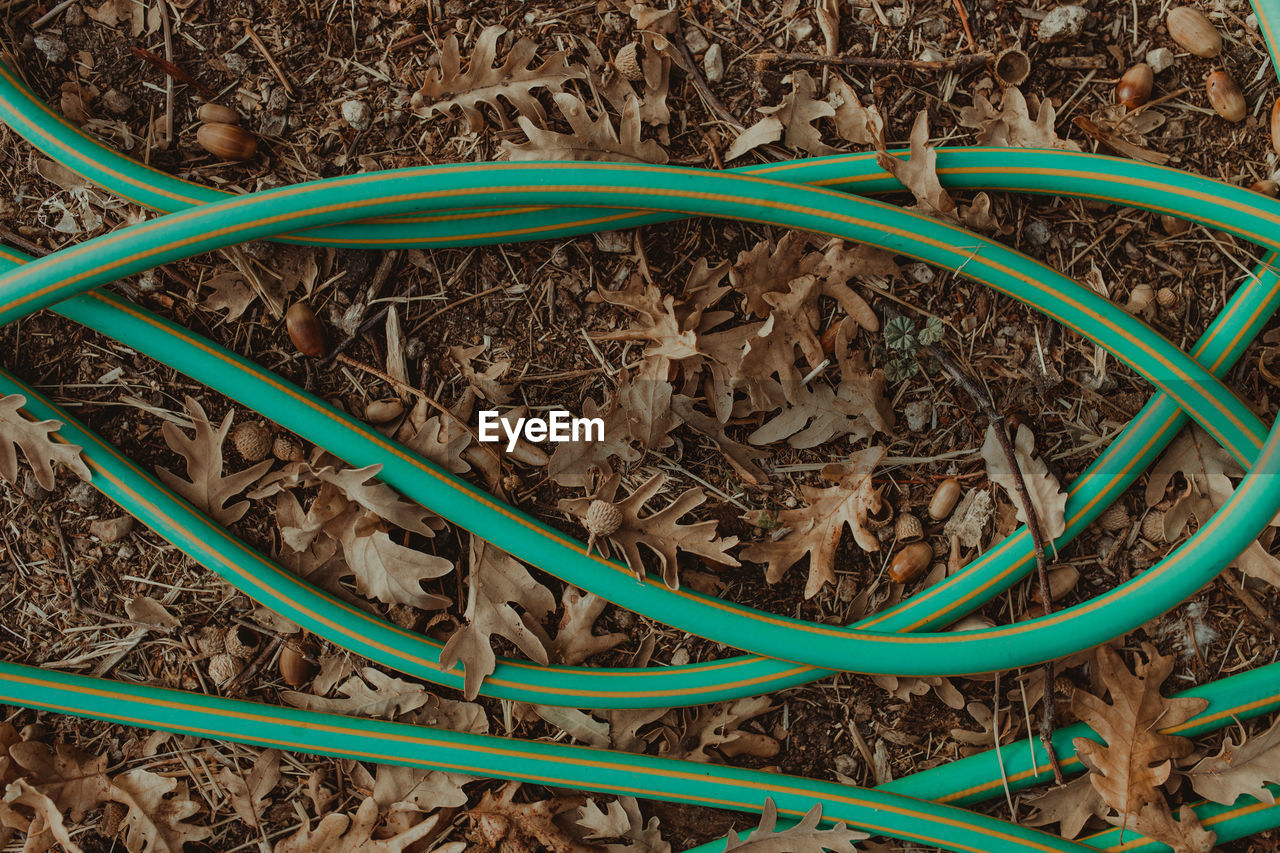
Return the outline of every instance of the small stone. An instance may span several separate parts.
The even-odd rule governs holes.
[[[703,61],[705,75],[709,83],[718,83],[723,80],[725,69],[721,48],[718,43],[710,46],[705,55]]]
[[[73,502],[82,507],[88,508],[95,502],[97,494],[96,490],[89,483],[81,481],[76,483],[70,490],[70,497]]]
[[[1047,43],[1074,41],[1080,37],[1089,13],[1083,6],[1064,5],[1051,10],[1041,22],[1037,34],[1039,41]]]
[[[605,231],[603,232],[595,232],[593,236],[597,249],[603,252],[614,254],[626,254],[632,251],[632,244],[630,232],[622,231]]]
[[[1033,220],[1024,228],[1023,235],[1029,245],[1039,247],[1048,243],[1051,236],[1051,231],[1049,226],[1044,220]]]
[[[237,76],[243,76],[248,74],[250,67],[246,58],[242,55],[233,51],[223,55],[222,59],[230,73]]]
[[[24,495],[29,499],[37,502],[46,500],[54,493],[49,490],[44,488],[39,482],[33,471],[29,470],[24,470],[23,475],[22,487]]]
[[[372,117],[371,111],[367,104],[359,100],[349,100],[342,103],[341,110],[343,119],[357,131],[366,130],[370,125]]]
[[[695,28],[690,28],[685,34],[685,42],[690,52],[696,55],[708,50],[709,48],[709,42],[699,29]]]
[[[903,410],[907,423],[908,429],[913,432],[921,432],[927,427],[931,419],[931,403],[925,399],[908,403]]]
[[[127,95],[115,89],[110,89],[102,97],[102,104],[111,112],[117,115],[123,115],[128,113],[134,106],[132,99]]]
[[[907,265],[903,268],[909,277],[918,284],[926,285],[932,283],[935,279],[936,275],[932,267],[923,263],[915,263]]]
[[[66,60],[69,55],[69,48],[66,42],[48,33],[42,33],[34,38],[34,46],[43,53],[48,62],[52,64],[58,64]]]
[[[86,21],[86,16],[84,11],[80,4],[76,3],[68,7],[64,14],[64,23],[69,27],[78,27],[84,25]]]
[[[113,543],[125,538],[132,531],[134,524],[133,516],[123,515],[115,518],[103,519],[97,519],[92,522],[89,530],[90,534],[96,537],[104,543]]]
[[[1146,63],[1151,69],[1153,73],[1157,74],[1173,66],[1174,62],[1174,54],[1170,49],[1162,47],[1147,52],[1145,59]]]

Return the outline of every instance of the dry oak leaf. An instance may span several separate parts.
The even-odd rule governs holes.
[[[176,779],[165,777],[137,767],[115,777],[111,782],[110,799],[124,805],[127,811],[123,821],[125,846],[132,853],[183,853],[185,843],[200,841],[213,833],[209,827],[195,826],[185,822],[199,811],[198,803],[188,797],[187,784]]]
[[[671,403],[674,389],[668,379],[670,364],[666,357],[646,357],[637,373],[623,371],[618,374],[616,395],[619,405],[625,417],[630,440],[645,449],[662,450],[674,444],[674,439],[668,434],[681,423],[673,412]]]
[[[227,793],[236,814],[249,826],[262,827],[262,817],[269,805],[267,799],[281,779],[279,750],[269,749],[255,756],[247,773],[242,770],[237,762],[221,768],[218,774],[218,781]]]
[[[556,821],[559,816],[577,809],[583,800],[577,797],[565,797],[523,804],[513,802],[514,795],[521,785],[517,781],[504,786],[500,792],[486,791],[479,804],[465,812],[474,824],[468,838],[482,847],[474,849],[500,850],[504,853],[597,853],[598,847],[581,843],[569,836]]]
[[[744,754],[762,758],[772,758],[780,751],[781,745],[775,738],[763,733],[742,730],[742,726],[757,717],[775,708],[768,696],[755,696],[704,708],[690,722],[672,752],[672,756],[698,762],[716,762],[722,757],[729,758]],[[711,749],[717,750],[718,754],[710,753]]]
[[[726,434],[724,425],[720,421],[695,410],[692,399],[683,395],[672,396],[672,412],[691,429],[711,440],[727,462],[746,483],[757,485],[768,481],[768,474],[754,461],[770,456],[767,452],[736,441]]]
[[[827,102],[831,104],[834,110],[833,120],[840,136],[848,141],[863,145],[873,145],[884,136],[884,120],[876,106],[863,107],[852,87],[838,74],[832,75],[827,94]]]
[[[54,489],[55,479],[52,462],[60,462],[85,481],[91,480],[90,471],[82,458],[79,446],[53,440],[51,436],[62,426],[58,420],[30,421],[23,417],[20,411],[27,401],[23,395],[14,394],[0,398],[0,477],[12,484],[17,483],[18,461],[15,448],[20,448],[35,474],[37,482],[48,491]]]
[[[23,853],[44,853],[58,845],[67,853],[82,853],[82,848],[75,844],[64,822],[61,811],[51,798],[25,780],[18,779],[8,784],[0,801],[0,822],[4,827],[24,832],[27,836],[23,845]]]
[[[598,840],[614,838],[625,840],[623,844],[601,844],[602,853],[670,853],[671,845],[662,838],[658,817],[652,817],[646,825],[635,797],[624,796],[608,803],[607,809],[601,810],[594,800],[588,799],[576,814],[576,824],[586,830],[587,840]]]
[[[608,604],[607,600],[567,585],[562,595],[563,610],[556,636],[550,646],[551,658],[557,663],[573,666],[581,663],[594,655],[607,651],[628,640],[630,635],[623,633],[612,633],[598,636],[593,633],[594,625]]]
[[[1014,454],[1033,507],[1037,516],[1041,533],[1047,542],[1055,541],[1065,530],[1065,509],[1067,494],[1056,477],[1048,469],[1042,458],[1034,456],[1034,437],[1027,425],[1020,425],[1014,443]],[[1026,525],[1027,521],[1012,469],[995,432],[996,425],[989,425],[981,452],[990,480],[1003,488],[1016,509],[1018,519]]]
[[[194,432],[191,437],[170,421],[165,421],[162,427],[163,436],[170,448],[185,458],[188,479],[184,479],[165,468],[158,468],[157,472],[162,481],[198,509],[202,510],[220,524],[226,526],[240,519],[250,507],[248,501],[239,501],[228,506],[227,501],[244,490],[261,476],[273,463],[268,459],[227,477],[223,476],[223,444],[230,430],[234,413],[229,411],[218,428],[214,429],[199,402],[188,396],[184,401],[192,420]]]
[[[1233,805],[1241,796],[1249,796],[1269,804],[1275,804],[1275,795],[1266,785],[1280,782],[1280,717],[1266,732],[1253,736],[1237,746],[1228,735],[1218,755],[1201,759],[1191,770],[1189,774],[1194,790],[1203,797],[1224,805]]]
[[[748,339],[738,368],[742,374],[756,378],[776,376],[786,401],[797,403],[803,393],[801,372],[796,368],[796,349],[800,350],[810,370],[817,369],[826,358],[819,338],[816,312],[810,310],[816,301],[819,283],[815,276],[804,275],[789,282],[787,293],[766,293],[763,298],[773,309],[753,337]]]
[[[548,464],[548,476],[559,485],[572,488],[588,488],[596,472],[608,477],[613,471],[608,461],[615,456],[628,463],[637,461],[643,453],[634,447],[630,432],[631,426],[627,413],[616,398],[608,400],[603,406],[588,398],[583,401],[582,416],[589,418],[600,417],[604,422],[604,437],[602,441],[571,441],[557,443]]]
[[[1175,474],[1183,475],[1192,488],[1175,496],[1175,502],[1163,515],[1165,541],[1174,542],[1192,516],[1202,525],[1229,499],[1235,488],[1231,479],[1243,476],[1244,471],[1233,457],[1197,426],[1192,426],[1180,434],[1152,468],[1145,493],[1146,506],[1153,507],[1162,501]],[[1280,588],[1280,561],[1257,540],[1228,564],[1247,574]]]
[[[361,803],[354,816],[337,813],[328,814],[313,828],[307,822],[295,834],[278,842],[273,853],[401,853],[437,829],[438,821],[433,815],[397,835],[387,838],[374,838],[374,832],[378,828],[379,810],[376,801],[371,797],[366,797]]]
[[[522,37],[511,48],[502,65],[494,66],[498,38],[506,32],[503,26],[491,26],[484,29],[476,40],[466,72],[461,71],[461,56],[457,35],[451,35],[442,46],[439,66],[429,72],[422,86],[413,96],[415,111],[423,117],[458,109],[468,121],[471,132],[477,133],[484,127],[484,119],[477,105],[486,103],[501,111],[498,99],[505,99],[525,118],[544,124],[547,116],[533,91],[540,88],[559,93],[565,81],[585,77],[586,70],[567,64],[565,51],[554,52],[535,68],[529,67],[538,48],[532,40]]]
[[[1175,820],[1159,787],[1170,777],[1173,760],[1187,756],[1195,749],[1191,739],[1162,733],[1202,712],[1209,702],[1196,698],[1164,698],[1158,690],[1172,671],[1176,658],[1162,655],[1146,643],[1142,649],[1146,659],[1131,672],[1114,649],[1104,645],[1098,648],[1096,663],[1098,677],[1110,696],[1110,702],[1079,689],[1074,695],[1072,707],[1077,717],[1105,741],[1105,745],[1090,738],[1076,738],[1073,742],[1083,764],[1090,770],[1090,782],[1115,814],[1107,816],[1108,821],[1166,843],[1179,853],[1207,853],[1216,835],[1201,828],[1190,809],[1184,809],[1181,821]]]
[[[360,675],[351,677],[337,687],[341,697],[325,697],[294,691],[281,691],[280,696],[288,704],[310,710],[393,720],[400,716],[426,706],[435,699],[423,686],[389,676],[372,667],[365,667]]]
[[[743,560],[767,564],[766,578],[769,583],[777,583],[789,569],[808,554],[810,562],[804,598],[811,598],[827,583],[835,581],[834,568],[835,557],[845,526],[849,528],[858,546],[868,552],[879,551],[878,537],[864,526],[869,512],[878,511],[881,499],[879,492],[872,484],[871,473],[885,452],[885,447],[877,446],[855,452],[844,465],[829,466],[823,473],[837,484],[828,488],[800,485],[805,505],[779,511],[770,517],[763,513],[750,514],[747,519],[758,527],[768,523],[770,529],[782,535],[762,542],[753,543],[739,554]]]
[[[827,829],[819,828],[822,810],[821,804],[815,804],[799,823],[786,830],[776,832],[777,810],[772,798],[766,798],[759,826],[741,839],[732,829],[726,838],[725,853],[732,851],[739,853],[822,853],[827,850],[833,853],[858,853],[854,843],[868,838],[866,833],[848,829],[842,821]]]
[[[1029,799],[1027,803],[1037,809],[1036,813],[1022,821],[1029,826],[1040,827],[1055,823],[1059,824],[1059,833],[1063,838],[1075,839],[1092,817],[1103,818],[1109,813],[1109,808],[1086,775],[1050,790],[1041,795]]]
[[[817,119],[835,116],[836,110],[830,103],[815,99],[817,84],[806,72],[797,70],[783,80],[791,84],[791,90],[777,106],[759,109],[767,116],[740,133],[724,156],[726,162],[738,158],[757,146],[781,139],[786,147],[803,150],[815,156],[830,154],[836,150],[822,142],[820,131],[813,124]]]
[[[977,140],[979,144],[1008,147],[1055,149],[1079,151],[1081,147],[1073,141],[1059,139],[1055,130],[1055,110],[1048,98],[1038,103],[1036,118],[1032,118],[1027,100],[1017,87],[1005,88],[1001,109],[997,110],[981,93],[975,96],[973,106],[961,108],[959,119],[961,125],[978,129]]]
[[[464,616],[467,621],[447,641],[440,658],[440,668],[447,671],[460,661],[464,664],[464,694],[468,700],[476,698],[484,679],[495,670],[496,658],[490,639],[496,634],[507,638],[537,663],[549,664],[548,641],[540,627],[541,620],[555,609],[555,599],[549,589],[535,581],[524,566],[504,551],[472,534],[470,538],[469,559],[468,601]],[[514,608],[512,604],[519,605],[525,617]]]
[[[619,124],[616,131],[607,113],[592,120],[584,103],[577,96],[564,92],[553,95],[554,101],[573,131],[570,135],[541,128],[528,118],[521,116],[518,121],[529,141],[523,145],[502,140],[502,148],[507,160],[515,161],[572,161],[646,163],[665,164],[669,158],[665,150],[655,140],[642,140],[639,101],[633,98],[625,103],[620,113]]]
[[[986,193],[977,193],[971,205],[958,205],[941,185],[937,172],[937,153],[935,148],[928,144],[928,114],[922,111],[915,120],[909,139],[909,156],[905,160],[887,153],[882,141],[878,143],[877,160],[879,165],[901,182],[916,198],[917,204],[912,208],[922,213],[982,231],[993,231],[997,224],[990,213],[990,200]]]
[[[94,755],[61,743],[51,746],[39,741],[23,741],[9,746],[9,755],[13,762],[24,770],[28,778],[56,803],[60,811],[68,812],[73,822],[80,823],[87,813],[95,809],[108,799],[111,783],[106,774],[107,760],[106,755]]]
[[[504,405],[509,402],[513,385],[503,384],[499,381],[512,366],[509,360],[492,362],[483,372],[477,371],[472,365],[472,361],[487,348],[483,343],[472,347],[452,346],[448,351],[451,359],[455,362],[462,377],[472,388],[478,396],[492,403]]]
[[[440,609],[450,605],[453,599],[424,591],[420,583],[422,579],[443,577],[454,570],[454,564],[448,559],[409,548],[394,542],[388,532],[380,528],[377,517],[370,513],[354,513],[348,516],[352,520],[336,531],[334,537],[341,546],[350,574],[354,575],[358,592],[363,596],[391,604],[406,604],[426,610]]]
[[[626,498],[614,503],[614,497],[622,478],[617,474],[605,482],[593,497],[560,500],[558,510],[584,520],[590,505],[595,499],[614,504],[621,515],[619,528],[596,542],[603,556],[610,556],[605,540],[612,543],[639,580],[644,580],[646,572],[639,546],[643,545],[658,557],[660,574],[668,589],[679,590],[678,551],[685,551],[721,565],[738,566],[739,562],[726,553],[739,542],[736,536],[720,538],[716,534],[717,522],[704,521],[683,525],[678,520],[705,502],[706,498],[702,488],[690,488],[657,512],[641,517],[643,506],[661,490],[667,479],[667,474],[659,472],[640,485]]]

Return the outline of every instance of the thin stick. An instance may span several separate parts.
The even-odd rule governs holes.
[[[167,149],[174,141],[173,119],[174,115],[174,79],[172,75],[166,75],[165,128],[164,148]],[[172,32],[167,0],[158,0],[162,22],[165,56],[167,62],[173,64]]]
[[[903,69],[940,71],[965,70],[987,64],[993,60],[993,54],[989,52],[953,56],[939,60],[912,60],[854,55],[847,55],[832,57],[809,53],[771,52],[757,54],[757,64],[790,63],[807,63],[833,66],[897,70]]]
[[[399,251],[392,250],[383,254],[366,291],[363,304],[365,309],[376,299],[380,297],[399,259]],[[320,360],[318,366],[323,367],[333,361],[337,355],[344,351],[357,339],[374,326],[375,322],[386,314],[389,306],[382,306],[369,318],[360,323],[355,332],[342,341]]]
[[[1048,580],[1046,552],[1038,517],[1020,468],[1013,445],[1008,436],[1004,415],[998,410],[990,396],[955,360],[947,351],[937,345],[921,344],[922,348],[937,360],[985,414],[1008,462],[1017,494],[1034,546],[1042,607],[1046,615],[1053,612]],[[1055,710],[1052,692],[1055,676],[1053,660],[1043,664],[1045,675],[1045,708],[1039,731],[1041,743],[1048,755],[1057,784],[1062,784],[1065,780],[1052,740],[1055,723]],[[887,302],[881,302],[881,307],[888,320],[903,315]]]
[[[281,83],[290,97],[294,97],[295,93],[293,88],[287,79],[284,73],[265,44],[255,32],[248,18],[233,18],[232,21],[242,23],[246,31]]]

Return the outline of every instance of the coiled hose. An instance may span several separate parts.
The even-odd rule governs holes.
[[[1165,373],[1153,369],[1151,373],[1138,369],[1154,381],[1157,385],[1169,393],[1172,400],[1179,400],[1186,404],[1193,401],[1209,403],[1210,413],[1206,415],[1202,410],[1197,412],[1205,426],[1213,434],[1219,438],[1236,456],[1244,461],[1248,461],[1258,446],[1261,435],[1261,427],[1255,420],[1251,420],[1247,412],[1242,412],[1238,405],[1234,407],[1231,405],[1234,401],[1226,391],[1219,384],[1215,383],[1205,387],[1192,390],[1177,387],[1176,382],[1195,382],[1204,381],[1208,375],[1202,371],[1198,372],[1190,361],[1175,350],[1172,354],[1168,352],[1169,346],[1161,347],[1157,336],[1144,336],[1142,329],[1134,329],[1123,314],[1118,317],[1103,318],[1103,326],[1107,326],[1109,319],[1112,324],[1109,330],[1116,332],[1125,338],[1124,347],[1132,346],[1139,357],[1145,357],[1153,353],[1161,362],[1158,366]],[[547,233],[547,212],[530,203],[516,202],[515,213],[486,214],[484,211],[469,213],[465,215],[475,218],[493,220],[500,216],[506,220],[497,224],[505,227],[504,233],[496,234],[492,231],[482,232],[469,238],[469,242],[491,242],[502,237],[515,238],[530,238]],[[56,294],[67,292],[66,288],[60,288],[49,283],[55,274],[50,272],[49,277],[41,279],[39,274],[26,279],[26,286],[19,285],[15,294],[12,285],[7,276],[3,284],[0,284],[0,293],[9,294],[14,293],[18,298],[8,304],[6,317],[12,318],[20,312],[31,310],[31,305],[46,304],[49,299],[57,298]],[[598,214],[594,215],[595,222],[583,222],[581,212],[570,211],[568,215],[572,217],[564,226],[563,233],[581,233],[585,230],[602,227],[618,227],[623,224],[635,224],[634,219],[639,214],[612,214],[607,216]],[[1240,222],[1239,218],[1248,207],[1247,198],[1244,205],[1240,206],[1237,199],[1234,205],[1230,201],[1213,212],[1224,217],[1218,220],[1208,219],[1203,221],[1212,222],[1217,227],[1222,227],[1232,231],[1232,221]],[[393,220],[395,227],[421,228],[442,222],[455,222],[461,219],[461,215],[455,214],[445,220],[437,216],[413,216],[403,217],[399,220]],[[1028,294],[1035,292],[1035,282],[1023,271],[1018,269],[1016,263],[1012,268],[1008,268],[1002,271],[997,269],[994,271],[1008,273],[1013,278],[1007,278],[1002,281],[989,282],[998,288],[1009,287],[1011,282],[1016,287],[1021,277],[1021,283],[1029,288]],[[102,283],[112,277],[109,268],[101,268],[85,272],[82,267],[79,287],[91,287],[98,283]],[[1042,170],[1036,167],[1029,167],[1029,174],[1043,174],[1056,177],[1068,184],[1079,176],[1078,171],[1073,174],[1071,166],[1057,171],[1056,176],[1053,170]],[[917,242],[910,234],[899,230],[895,236],[900,240],[905,240],[905,243],[895,243],[892,239],[882,244],[890,247],[905,254],[915,254],[902,248]],[[688,206],[674,205],[670,209],[684,213],[712,213],[713,211],[700,209],[699,205],[689,204]],[[487,188],[490,192],[501,193],[509,197],[513,194],[519,197],[522,192],[517,188],[492,186]],[[538,221],[532,226],[520,226],[512,227],[511,217],[532,217]],[[963,169],[958,170],[962,175],[958,177],[950,175],[950,171],[944,164],[948,184],[952,186],[962,185],[964,180],[963,176]],[[117,266],[115,275],[123,275],[122,269],[128,269],[129,263],[137,264],[141,263],[135,254]],[[1176,572],[1176,566],[1170,571],[1186,583],[1190,583],[1196,576],[1193,572]],[[853,216],[845,215],[844,220],[845,224],[868,227],[868,220],[859,221]],[[382,235],[381,240],[392,239],[387,237],[389,225],[384,223],[377,226],[377,233]],[[1213,187],[1210,187],[1208,195],[1201,195],[1197,198],[1197,202],[1208,201],[1212,208],[1212,199]],[[1172,207],[1161,207],[1157,204],[1152,204],[1150,208],[1177,213],[1182,208]],[[829,158],[833,162],[824,165],[838,169],[842,164],[837,161],[852,159],[853,158]],[[770,198],[768,193],[764,192],[759,200],[767,205],[776,202],[776,198]],[[1008,168],[1009,151],[1003,150],[998,152],[999,159],[1006,161],[1003,166]],[[1253,278],[1249,283],[1250,286],[1259,285],[1268,276],[1264,274]],[[1263,317],[1268,313],[1273,304],[1266,309],[1259,308],[1253,314]],[[716,199],[711,195],[698,200],[702,202],[713,201],[723,202],[725,199]],[[1219,367],[1227,362],[1230,357],[1224,353],[1215,367]],[[1157,180],[1143,189],[1156,191],[1160,186]],[[428,245],[441,243],[440,237],[431,237],[426,240]],[[826,182],[833,184],[844,184],[843,180],[838,177],[833,177]],[[1195,544],[1193,539],[1185,548],[1175,553],[1174,557],[1178,556]],[[1247,478],[1236,495],[1244,493],[1246,484],[1252,483],[1251,479]],[[1218,516],[1207,527],[1211,526],[1216,522],[1223,526],[1227,521],[1219,521],[1225,516]],[[1265,211],[1264,221],[1268,216],[1274,221],[1275,211]],[[1223,546],[1221,542],[1215,544],[1220,548],[1230,548],[1235,547],[1234,541],[1229,545]],[[1253,538],[1256,533],[1241,538],[1245,544]],[[282,225],[276,230],[288,230],[279,222],[274,222],[267,226]],[[788,213],[799,215],[805,215],[804,211],[789,210]],[[131,235],[126,237],[126,241],[139,242],[135,236]],[[987,253],[988,247],[984,245],[979,247],[983,255]],[[807,215],[814,215],[817,211],[812,207],[807,211]],[[975,848],[956,847],[952,849],[990,849],[985,847]],[[780,224],[792,224],[790,220],[783,216],[783,220]],[[914,256],[929,259],[928,255],[923,252]],[[1059,306],[1057,310],[1065,310],[1070,309],[1070,305]],[[930,250],[935,251],[942,250],[946,247],[934,246]],[[1053,187],[1039,189],[1039,191],[1056,191]],[[238,230],[234,227],[229,227],[226,231],[234,233]],[[153,258],[162,253],[157,253],[153,250],[149,250]],[[836,813],[829,811],[829,817],[840,817]],[[497,198],[488,202],[492,204],[501,203]],[[1014,253],[1010,253],[1015,261],[1021,258]],[[13,275],[14,280],[21,280],[23,276]],[[1263,459],[1259,460],[1259,465],[1269,457],[1264,454]],[[942,843],[935,838],[927,843]],[[188,253],[202,250],[187,248]],[[330,221],[335,222],[342,221],[335,216]],[[924,840],[917,836],[906,836],[918,840]],[[788,167],[775,167],[781,172]],[[220,234],[214,239],[221,239],[226,235]],[[743,644],[736,644],[747,649],[751,647]],[[1261,244],[1270,246],[1271,244],[1263,240]],[[991,248],[996,249],[999,244],[991,244]],[[56,266],[59,261],[55,260],[50,266]],[[219,221],[214,217],[210,217],[211,222]],[[390,212],[393,216],[398,212],[392,209]],[[281,219],[290,220],[289,216],[282,216]],[[1240,342],[1241,346],[1249,338],[1245,338]],[[1162,607],[1155,612],[1160,612],[1168,607]],[[1076,301],[1076,308],[1081,307],[1080,302]],[[1207,344],[1212,335],[1206,335]],[[805,809],[800,809],[793,812],[798,814]],[[876,240],[864,240],[864,242],[877,242]],[[100,241],[90,241],[86,246]],[[1250,288],[1246,286],[1241,292],[1245,292]],[[662,217],[654,216],[653,222]],[[155,247],[158,243],[152,242],[150,246]],[[994,156],[997,152],[985,152]],[[1141,182],[1135,182],[1135,186],[1141,186]],[[768,221],[763,217],[757,217],[762,221]],[[96,274],[100,277],[96,280],[92,277]],[[942,251],[941,256],[945,258],[946,252]],[[1179,599],[1174,599],[1169,606],[1175,603]],[[417,203],[406,200],[410,205]],[[1210,425],[1211,423],[1216,424],[1217,429]],[[1058,190],[1067,188],[1065,184]],[[874,223],[870,223],[870,227],[875,228]],[[1269,284],[1274,285],[1274,277]],[[1094,307],[1086,304],[1086,309]],[[591,588],[588,584],[580,584],[589,588]],[[521,206],[525,207],[524,212],[520,210]],[[1227,208],[1225,215],[1222,207]],[[1212,577],[1210,572],[1205,578]],[[292,224],[298,224],[296,218]],[[1183,577],[1184,573],[1192,577]],[[1037,629],[1043,635],[1043,629]],[[1203,357],[1204,352],[1197,353]],[[67,253],[59,253],[60,257]],[[598,193],[598,187],[593,187]],[[855,236],[850,239],[860,239]],[[341,243],[346,246],[351,243]],[[900,667],[896,672],[902,672]],[[1073,300],[1067,299],[1068,304]],[[1237,517],[1231,516],[1232,521]],[[299,227],[306,227],[304,223]],[[966,273],[973,272],[966,269]],[[1180,396],[1178,391],[1184,392]],[[974,602],[974,606],[981,602]],[[840,236],[849,236],[844,233]],[[1000,254],[997,248],[996,255]],[[859,665],[852,668],[861,668]],[[943,622],[933,624],[946,624]],[[1172,382],[1174,387],[1169,387]],[[1265,518],[1270,518],[1268,513]],[[1017,172],[1014,168],[1011,172]],[[407,173],[414,170],[406,170]],[[136,248],[130,245],[130,249]],[[142,269],[139,265],[136,269]],[[71,268],[75,269],[74,263]],[[1119,326],[1115,325],[1118,320]],[[1193,192],[1192,197],[1196,198]],[[973,261],[974,257],[968,260]],[[880,180],[885,180],[882,176]],[[784,209],[784,205],[779,208]],[[1225,513],[1228,508],[1224,508]],[[965,232],[956,232],[962,234]],[[954,259],[952,264],[954,268]],[[669,619],[665,621],[673,621]]]

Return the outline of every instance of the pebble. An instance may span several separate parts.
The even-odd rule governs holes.
[[[71,489],[69,495],[71,500],[79,506],[87,508],[93,504],[96,498],[97,493],[93,487],[87,482],[81,481],[75,484]]]
[[[623,231],[608,231],[606,232],[597,232],[593,235],[597,249],[603,252],[614,254],[626,254],[632,252],[632,243],[630,233]]]
[[[102,100],[103,105],[111,112],[118,115],[123,115],[128,113],[134,106],[132,99],[127,95],[115,89],[111,89],[104,94]]]
[[[1088,10],[1081,6],[1065,5],[1051,10],[1042,21],[1036,35],[1040,41],[1048,43],[1072,41],[1080,36],[1088,16]]]
[[[1033,246],[1043,246],[1049,242],[1051,235],[1051,231],[1049,225],[1042,220],[1034,220],[1024,228],[1023,235],[1027,242]]]
[[[78,27],[84,25],[86,21],[86,15],[80,4],[76,3],[68,7],[64,15],[64,24],[69,27]]]
[[[39,502],[47,499],[52,496],[53,492],[44,488],[38,481],[34,473],[29,470],[24,470],[22,486],[23,492],[30,500]]]
[[[696,55],[709,49],[709,43],[705,36],[697,28],[690,28],[685,34],[685,42],[690,52]]]
[[[725,69],[720,44],[712,44],[706,52],[703,61],[705,75],[709,83],[718,83],[723,80]]]
[[[932,267],[923,263],[915,263],[907,265],[903,268],[909,277],[918,284],[926,285],[932,283],[935,279],[936,275]]]
[[[910,402],[904,408],[904,413],[909,430],[913,432],[921,432],[930,424],[932,407],[930,401],[924,400]]]
[[[34,37],[34,44],[51,64],[58,64],[66,60],[69,55],[69,48],[66,42],[48,33],[43,33]]]
[[[341,110],[343,119],[354,128],[359,131],[366,130],[370,125],[372,116],[370,108],[362,100],[349,100],[342,103]]]
[[[236,52],[228,52],[223,55],[222,59],[230,73],[237,76],[245,76],[249,71],[249,64],[246,58],[242,55]]]
[[[1153,73],[1157,74],[1171,67],[1174,63],[1174,54],[1170,49],[1161,47],[1147,52],[1145,59],[1146,63],[1151,69]]]

